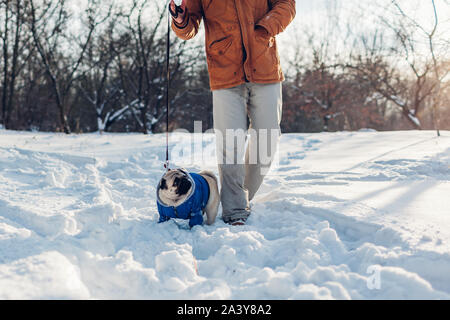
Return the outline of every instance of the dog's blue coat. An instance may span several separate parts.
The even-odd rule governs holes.
[[[194,173],[187,173],[193,186],[193,190],[184,203],[176,207],[166,205],[160,201],[158,194],[159,185],[157,191],[157,205],[160,217],[159,223],[167,221],[172,218],[189,219],[189,225],[191,228],[196,225],[203,225],[203,217],[202,213],[204,208],[205,208],[209,198],[209,186],[205,178],[198,174]]]

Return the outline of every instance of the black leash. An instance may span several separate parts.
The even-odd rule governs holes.
[[[166,160],[164,166],[165,170],[170,170],[169,167],[169,118],[170,102],[169,98],[170,88],[170,44],[171,22],[171,16],[177,18],[179,13],[183,13],[185,11],[179,6],[175,5],[175,12],[173,12],[170,5],[170,1],[169,0],[168,12],[169,10],[167,21],[168,21],[167,25],[166,60]]]
[[[171,22],[170,11],[167,18],[168,22],[168,26],[166,44],[166,160],[164,166],[165,170],[169,170],[169,118],[170,102],[169,98],[170,80],[170,36]],[[169,11],[170,9],[170,3],[169,5]]]
[[[183,13],[185,11],[179,6],[175,5],[175,12],[173,12],[170,5],[170,0],[169,2],[168,11],[167,25],[166,60],[166,160],[164,166],[165,170],[170,170],[169,167],[169,118],[170,102],[169,98],[170,86],[170,44],[171,22],[171,16],[177,18],[179,13]]]

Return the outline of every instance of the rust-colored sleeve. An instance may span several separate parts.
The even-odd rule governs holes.
[[[194,38],[198,32],[202,17],[203,14],[201,0],[186,0],[186,13],[184,21],[180,25],[173,20],[172,21],[172,29],[178,37],[184,40],[188,40]]]
[[[271,10],[255,24],[264,27],[268,31],[270,36],[275,36],[284,31],[287,26],[291,23],[295,16],[296,12],[296,7],[295,0],[269,0],[271,5]]]

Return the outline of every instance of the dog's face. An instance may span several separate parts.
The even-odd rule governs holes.
[[[167,205],[174,205],[180,202],[185,199],[191,190],[192,184],[187,174],[184,170],[178,169],[170,169],[166,173],[160,181],[159,192],[160,199]]]

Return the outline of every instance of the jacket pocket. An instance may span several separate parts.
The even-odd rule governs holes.
[[[231,36],[228,36],[221,38],[214,41],[209,44],[207,50],[208,60],[213,67],[217,67],[222,68],[226,67],[233,63],[232,53],[229,52],[233,44],[233,40]]]
[[[255,32],[254,51],[254,59],[257,59],[263,55],[267,55],[268,51],[273,53],[273,48],[275,44],[275,38],[271,36],[267,35],[267,36],[260,35],[260,34]]]
[[[231,46],[232,42],[232,38],[231,36],[228,36],[215,40],[209,44],[209,49],[210,53],[218,54],[219,55],[223,55]]]
[[[255,40],[255,49],[254,54],[255,54],[252,58],[252,64],[254,68],[253,72],[256,77],[260,80],[264,80],[271,79],[278,74],[280,64],[278,55],[277,51],[276,42],[274,37],[261,37],[260,40],[258,36]]]
[[[231,35],[218,39],[210,43],[206,48],[207,54],[207,60],[211,83],[215,85],[220,85],[226,83],[230,83],[236,80],[237,75],[242,68],[243,54],[239,46],[235,42],[233,37]]]

